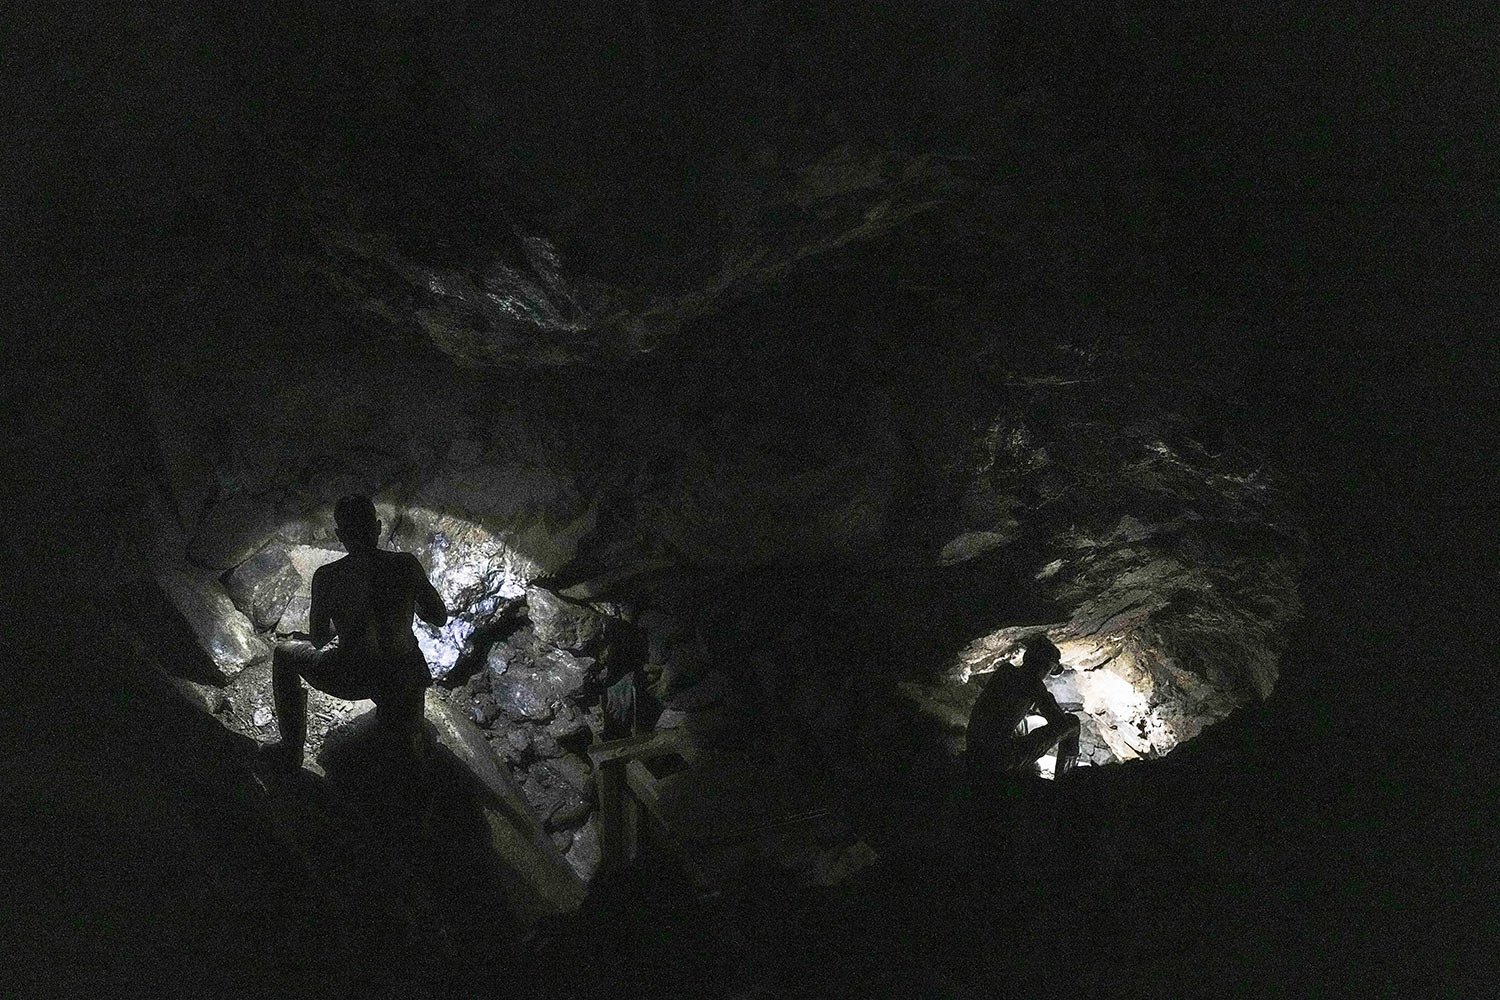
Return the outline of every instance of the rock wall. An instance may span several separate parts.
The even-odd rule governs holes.
[[[1049,501],[1067,506],[1068,523],[1043,536],[1032,557],[1038,591],[1063,613],[1056,622],[1007,626],[976,639],[956,656],[950,675],[958,684],[1007,666],[1018,653],[1017,641],[1030,632],[1045,631],[1060,647],[1067,673],[1050,681],[1060,702],[1078,705],[1095,727],[1085,730],[1085,742],[1103,743],[1112,759],[1159,756],[1243,704],[1264,699],[1273,690],[1289,627],[1301,615],[1297,584],[1304,543],[1291,515],[1284,482],[1262,470],[1237,469],[1235,455],[1212,455],[1192,444],[1175,448],[1145,428],[1095,428],[1090,435],[1100,439],[1083,462],[1058,469],[1058,446],[1050,450],[1017,429],[1007,437],[1020,481],[1045,506]]]
[[[1033,347],[971,371],[912,346],[910,384],[843,370],[825,357],[824,331],[804,326],[812,303],[790,298],[788,356],[770,361],[758,347],[724,361],[668,360],[633,373],[456,368],[447,357],[375,344],[358,364],[289,366],[261,351],[228,356],[217,370],[164,371],[149,394],[157,461],[154,496],[143,520],[158,582],[215,663],[202,700],[233,728],[262,740],[273,734],[265,682],[273,644],[305,628],[311,573],[340,554],[329,512],[338,495],[365,491],[376,499],[384,545],[416,554],[454,614],[442,630],[416,626],[429,665],[517,781],[557,846],[586,874],[597,854],[585,746],[601,734],[603,690],[626,670],[647,664],[646,725],[737,726],[752,739],[846,755],[891,709],[870,688],[902,689],[942,722],[950,751],[960,748],[968,704],[1025,631],[1046,626],[1071,666],[1058,696],[1084,716],[1086,757],[1095,764],[1160,754],[1273,686],[1285,630],[1294,617],[1301,544],[1286,483],[1241,449],[1205,446],[1199,429],[1167,407],[1130,358],[1060,345]],[[311,748],[368,707],[314,697]]]

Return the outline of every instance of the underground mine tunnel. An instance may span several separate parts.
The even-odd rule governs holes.
[[[291,367],[261,345],[162,367],[147,396],[153,475],[141,485],[147,608],[136,626],[178,692],[243,748],[249,793],[283,804],[314,794],[260,768],[250,750],[279,736],[270,680],[274,646],[307,632],[313,573],[346,553],[334,534],[333,502],[353,492],[374,498],[382,547],[415,555],[452,615],[442,627],[412,626],[433,679],[424,714],[442,795],[379,755],[370,705],[311,691],[304,783],[387,816],[415,809],[441,842],[446,824],[465,831],[452,864],[476,872],[464,903],[542,935],[598,909],[622,881],[672,886],[696,906],[718,895],[866,891],[891,855],[953,836],[910,824],[913,812],[940,813],[977,791],[961,777],[971,706],[996,672],[1016,671],[1025,637],[1045,633],[1063,658],[1047,689],[1080,724],[1075,796],[1110,794],[1108,772],[1159,759],[1272,692],[1299,606],[1302,518],[1289,474],[1174,408],[1177,384],[1106,347],[1014,331],[1003,359],[975,366],[964,340],[990,336],[987,317],[946,311],[953,350],[914,349],[900,338],[932,305],[889,290],[889,262],[854,259],[829,274],[786,279],[698,321],[738,345],[678,343],[610,361],[527,367],[525,341],[569,280],[562,257],[543,236],[522,233],[531,276],[476,280],[402,258],[363,262],[363,278],[415,314],[450,309],[472,343],[518,347],[519,359],[477,361],[445,339],[317,346],[312,363]],[[993,835],[1036,865],[1074,849],[1026,841],[1060,823],[1047,791],[1056,755],[1046,754],[1028,779],[996,776],[976,794],[1023,790]],[[420,836],[397,851],[431,850]]]
[[[906,470],[888,440],[902,431],[891,413],[860,414],[865,442],[849,443],[832,465],[709,452],[709,467],[648,484],[638,478],[608,502],[633,505],[631,521],[605,521],[581,474],[601,446],[567,424],[494,407],[485,377],[466,410],[460,397],[421,393],[430,370],[380,389],[358,381],[309,393],[285,385],[255,419],[241,416],[212,457],[195,451],[168,410],[157,430],[172,463],[154,495],[153,575],[161,614],[192,639],[202,663],[177,683],[232,731],[263,743],[277,736],[269,682],[271,648],[307,631],[312,573],[346,553],[333,534],[332,491],[373,492],[385,547],[415,554],[451,611],[445,626],[413,626],[436,685],[428,698],[500,761],[551,842],[585,883],[599,867],[598,783],[587,751],[604,738],[607,689],[624,684],[635,707],[618,736],[685,732],[730,775],[766,753],[803,761],[762,767],[744,794],[773,800],[736,803],[786,838],[782,801],[802,795],[820,818],[837,813],[819,770],[840,771],[914,753],[936,770],[962,753],[969,707],[991,672],[1013,669],[1020,638],[1042,631],[1060,646],[1064,670],[1046,681],[1057,701],[1081,720],[1081,766],[1159,758],[1242,705],[1269,695],[1297,604],[1298,542],[1274,475],[1206,452],[1189,437],[1170,444],[1147,425],[1090,426],[1087,450],[1014,402],[993,413],[959,477],[970,509],[883,552],[905,530],[892,499]],[[372,707],[313,692],[308,757],[316,769],[319,750]],[[684,824],[730,807],[683,793]],[[266,429],[295,412],[298,441]],[[797,843],[798,858],[819,872],[826,858]],[[889,742],[891,729],[927,738],[921,747]],[[764,432],[731,423],[720,432],[741,441]],[[1068,504],[1067,522],[1042,515],[1049,501]],[[694,767],[662,782],[688,787]],[[304,458],[302,441],[317,439],[317,459]],[[649,467],[659,457],[614,455]],[[181,530],[193,496],[203,505]],[[1109,485],[1094,497],[1078,481]]]
[[[68,219],[32,234],[66,261],[35,282],[61,299],[32,372],[4,402],[8,441],[36,447],[3,540],[21,568],[42,552],[60,572],[19,574],[42,608],[17,635],[41,645],[31,677],[56,686],[55,753],[16,779],[31,823],[20,867],[28,995],[120,988],[155,996],[775,996],[1224,995],[1310,981],[1404,981],[1355,905],[1378,893],[1350,844],[1387,838],[1387,826],[1356,822],[1402,743],[1391,727],[1426,731],[1421,698],[1391,715],[1377,637],[1444,637],[1397,624],[1421,581],[1393,551],[1409,521],[1464,512],[1399,461],[1368,477],[1350,469],[1388,438],[1431,452],[1425,401],[1458,392],[1349,347],[1361,329],[1426,329],[1386,299],[1342,305],[1358,234],[1388,230],[1381,210],[1333,232],[1325,202],[1364,212],[1328,160],[1337,118],[1310,96],[1338,68],[1324,33],[1130,5],[1099,15],[1023,5],[934,4],[909,13],[636,3],[588,13],[539,4],[305,12],[292,19],[140,12],[135,31],[58,31],[58,85],[39,106],[101,126],[43,150]],[[444,625],[411,624],[427,668],[420,755],[384,743],[370,703],[310,690],[303,767],[277,771],[258,750],[281,736],[271,685],[276,648],[309,632],[313,576],[344,556],[332,509],[351,494],[372,498],[382,549],[412,554],[450,612]],[[968,724],[983,691],[1019,673],[1039,635],[1061,654],[1044,694],[1077,724],[1077,767],[1059,777],[1055,749],[1014,775],[973,769]],[[1377,403],[1422,409],[1393,432],[1361,414]],[[120,38],[154,40],[149,58],[99,57]]]

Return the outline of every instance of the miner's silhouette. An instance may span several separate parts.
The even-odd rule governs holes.
[[[1060,650],[1043,634],[1029,636],[1023,643],[1025,652],[1019,665],[996,671],[973,706],[967,728],[966,753],[970,774],[981,782],[996,775],[1017,776],[1036,773],[1036,762],[1054,746],[1058,747],[1054,776],[1060,778],[1072,768],[1078,753],[1080,725],[1076,717],[1062,709],[1045,685],[1044,678],[1060,669]],[[1041,714],[1047,724],[1028,732],[1023,724],[1028,714]]]
[[[348,496],[338,500],[334,510],[337,536],[349,554],[316,570],[312,579],[309,641],[299,639],[278,645],[273,658],[273,695],[281,741],[264,748],[268,757],[293,769],[301,765],[307,726],[306,694],[302,681],[327,694],[350,700],[374,699],[379,727],[411,746],[419,739],[425,688],[431,684],[431,676],[412,629],[414,613],[433,626],[444,625],[449,612],[415,556],[378,548],[381,525],[372,502],[367,496]]]

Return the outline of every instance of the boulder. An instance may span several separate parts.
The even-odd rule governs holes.
[[[545,728],[539,728],[532,734],[531,745],[531,751],[538,758],[546,759],[559,757],[563,754],[563,750],[557,740],[547,732]]]
[[[522,778],[522,789],[529,804],[548,830],[574,827],[586,819],[591,808],[590,804],[564,776],[546,763],[541,763],[524,772]]]
[[[546,681],[556,700],[578,695],[596,670],[597,662],[593,657],[575,656],[565,651],[552,649],[543,651],[535,657],[535,673]]]
[[[547,766],[557,773],[585,798],[593,799],[594,794],[594,784],[592,768],[587,757],[574,753],[565,752],[561,757],[547,762]]]
[[[480,694],[491,692],[491,674],[486,670],[479,670],[469,676],[463,685],[462,690],[471,697],[476,697]]]
[[[225,585],[231,599],[237,608],[251,619],[257,629],[264,631],[274,628],[280,620],[290,600],[303,586],[303,580],[283,547],[278,544],[266,547],[230,572],[225,579]]]
[[[587,883],[597,871],[602,857],[596,816],[573,831],[572,842],[565,855],[566,860],[580,879]]]
[[[583,713],[567,701],[560,705],[554,718],[547,724],[546,731],[552,738],[562,742],[579,739],[588,729],[587,720]]]
[[[526,594],[528,613],[536,639],[540,642],[561,649],[576,652],[589,648],[603,635],[606,619],[590,607],[563,598],[539,586],[533,585],[527,588]]]
[[[486,692],[479,695],[472,700],[470,707],[470,716],[479,726],[487,726],[495,720],[500,714],[499,707],[491,693]]]
[[[347,555],[346,550],[314,545],[292,545],[285,549],[286,556],[297,572],[302,582],[295,593],[303,596],[310,596],[313,576],[316,570]]]
[[[531,756],[531,742],[532,730],[529,726],[521,725],[506,725],[504,729],[504,742],[511,753],[518,760]]]
[[[276,626],[278,633],[309,632],[309,618],[312,578],[318,568],[343,557],[347,554],[344,550],[310,545],[289,545],[283,551],[298,577],[298,584],[288,600]]]
[[[486,658],[486,670],[481,672],[489,676],[491,684],[513,666],[524,668],[532,666],[531,648],[532,644],[532,632],[529,626],[523,626],[505,638],[491,646]]]
[[[505,658],[514,652],[504,646],[492,651],[488,667],[494,675],[490,684],[501,711],[514,718],[543,722],[551,719],[564,700],[580,693],[590,676],[596,661],[588,657],[576,657],[562,650],[548,649],[533,657]]]
[[[536,721],[546,721],[553,714],[553,705],[542,688],[536,684],[534,676],[515,670],[494,681],[494,694],[501,711],[512,718]]]
[[[255,634],[254,625],[236,607],[220,583],[212,574],[188,570],[162,570],[156,574],[157,583],[186,623],[202,649],[208,654],[217,670],[227,679],[232,678],[248,665],[268,658],[271,652],[269,644]]]
[[[493,753],[511,769],[515,770],[524,766],[525,758],[507,741],[507,734],[501,729],[492,727],[481,730],[483,737],[487,742]]]
[[[559,793],[557,804],[547,817],[544,825],[548,830],[567,829],[575,828],[587,820],[593,810],[591,804],[570,787],[567,787],[565,792]]]

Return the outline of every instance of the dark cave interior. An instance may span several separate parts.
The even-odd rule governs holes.
[[[5,420],[17,697],[6,699],[7,869],[19,873],[1,934],[19,995],[79,995],[113,982],[124,995],[537,996],[1458,995],[1489,974],[1495,911],[1475,882],[1497,847],[1461,737],[1482,698],[1493,545],[1468,538],[1496,484],[1480,403],[1494,363],[1495,218],[1481,210],[1493,137],[1437,93],[1436,75],[1489,95],[1483,25],[1172,11],[1159,5],[932,4],[915,11],[636,2],[583,12],[539,4],[116,14],[28,12],[16,20],[21,42],[15,248],[25,288]],[[386,547],[416,554],[454,616],[417,632],[434,680],[424,703],[429,757],[411,763],[372,737],[371,704],[312,693],[305,769],[268,774],[253,748],[276,738],[271,650],[306,627],[312,572],[341,555],[331,505],[349,492],[374,497]],[[975,781],[961,767],[970,706],[1037,631],[1062,651],[1049,691],[1080,723],[1079,767],[1061,780]],[[1438,402],[1478,413],[1459,435]]]

